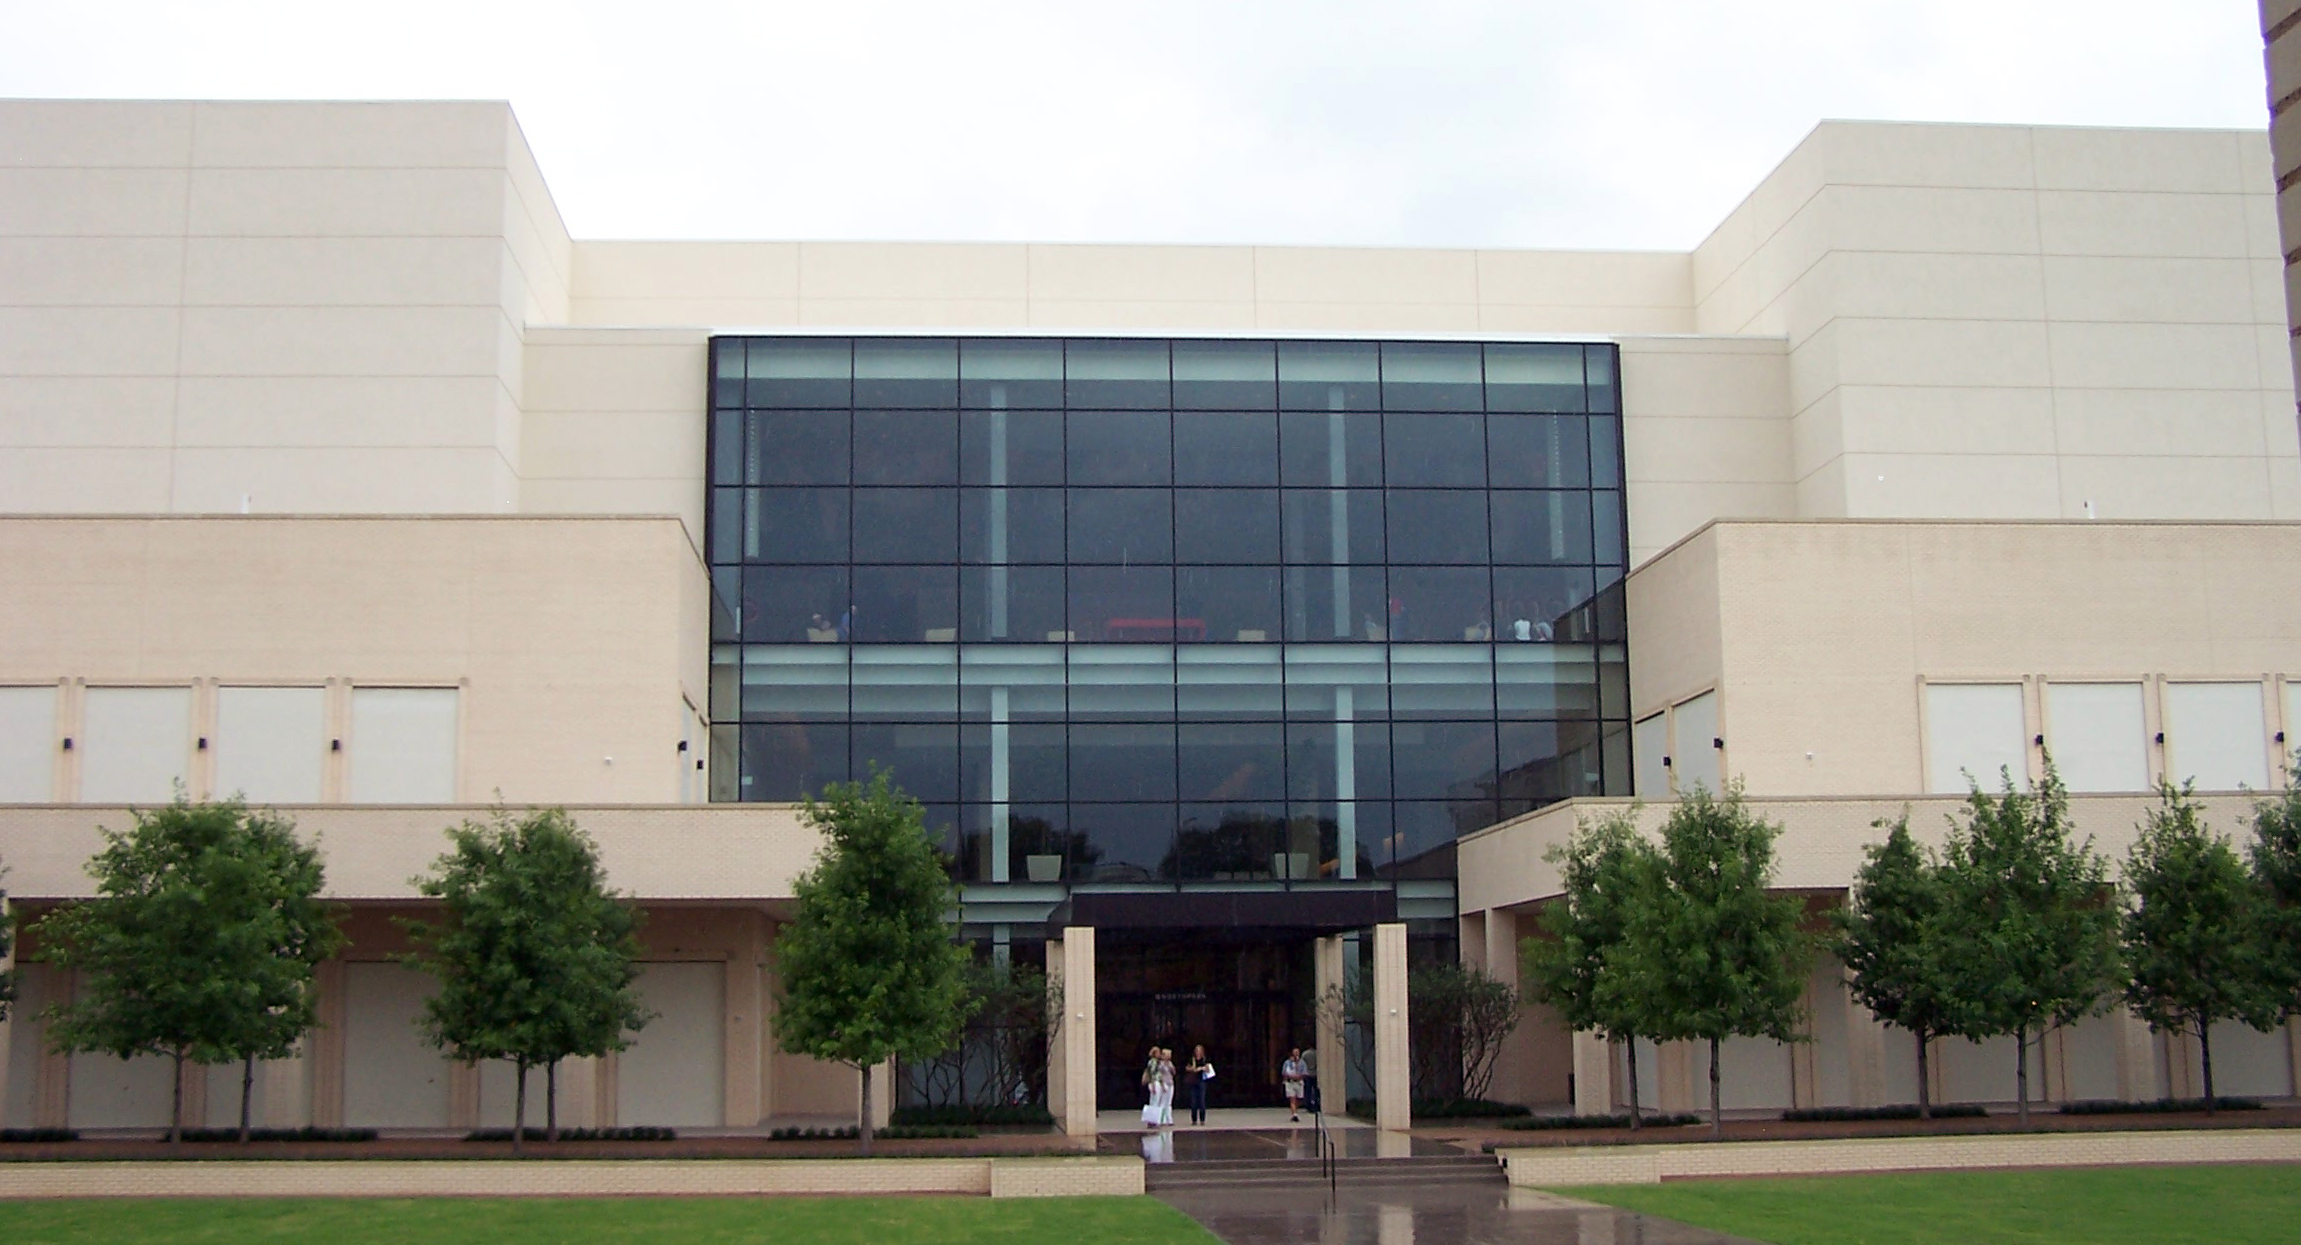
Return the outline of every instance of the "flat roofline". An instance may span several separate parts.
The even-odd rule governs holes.
[[[2082,528],[2177,528],[2232,529],[2275,528],[2301,529],[2301,520],[2257,519],[2041,518],[1905,517],[1780,518],[1776,517],[1730,517],[1710,519],[1633,567],[1625,578],[1632,578],[1713,529],[1725,527],[1838,527],[1861,526],[1894,527],[2036,528],[2059,527]]]

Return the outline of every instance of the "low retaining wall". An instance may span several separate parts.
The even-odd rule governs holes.
[[[939,1194],[1014,1197],[1138,1195],[1144,1191],[1143,1162],[1137,1157],[776,1160],[288,1161],[0,1162],[0,1199],[125,1197],[602,1196],[762,1196],[800,1194]]]
[[[2301,1129],[2220,1129],[2212,1130],[1973,1135],[1499,1149],[1511,1185],[1529,1187],[1654,1183],[1679,1178],[1842,1174],[1869,1172],[2301,1161]]]

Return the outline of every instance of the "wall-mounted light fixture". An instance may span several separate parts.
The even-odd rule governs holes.
[[[198,737],[197,744],[197,750],[202,751],[208,750],[209,744],[207,737]]]
[[[677,751],[684,754],[690,750],[689,741],[685,739],[681,739],[677,746]]]
[[[2165,744],[2165,737],[2164,732],[2160,731],[2155,733],[2154,738],[2154,742],[2159,745]]]
[[[342,752],[342,742],[339,737],[338,739],[331,739],[330,752]]]
[[[74,742],[72,737],[64,737],[62,740],[62,750],[71,752],[74,748]]]
[[[1724,745],[1722,737],[1714,737],[1712,743],[1713,749],[1722,749]]]
[[[1664,768],[1670,768],[1672,765],[1672,757],[1665,755],[1662,759],[1662,764]]]
[[[2033,742],[2036,746],[2043,747],[2045,743],[2045,736],[2041,733],[2034,736]]]

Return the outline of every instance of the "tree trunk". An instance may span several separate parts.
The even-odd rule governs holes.
[[[2196,1027],[2200,1040],[2205,1111],[2209,1118],[2215,1114],[2216,1107],[2212,1061],[2210,1047],[2209,1023],[2201,1020]]]
[[[860,1153],[864,1156],[870,1155],[873,1132],[872,1123],[872,1101],[870,1080],[871,1068],[867,1065],[858,1065],[861,1080],[860,1107],[858,1131]]]
[[[556,1117],[556,1072],[560,1060],[554,1059],[546,1065],[547,1073],[547,1090],[546,1099],[547,1121],[546,1140],[555,1143],[559,1140],[559,1130]]]
[[[1917,1044],[1917,1102],[1919,1119],[1930,1120],[1930,1089],[1928,1079],[1928,1056],[1929,1035],[1921,1030],[1916,1032]]]
[[[171,1146],[180,1145],[182,1138],[183,1098],[185,1053],[179,1049],[173,1053],[173,1081],[170,1126],[167,1139]]]
[[[2025,1129],[2029,1126],[2028,1071],[2028,1057],[2027,1025],[2017,1026],[2017,1116],[2019,1125]]]
[[[1712,1037],[1709,1042],[1710,1051],[1709,1074],[1710,1100],[1714,1138],[1722,1137],[1722,1100],[1720,1086],[1720,1038]]]
[[[1630,1126],[1634,1131],[1642,1127],[1640,1106],[1635,1043],[1635,1038],[1631,1038],[1623,1043],[1627,1058],[1630,1117]]]
[[[250,1141],[250,1126],[252,1087],[255,1061],[254,1055],[250,1053],[244,1057],[239,1118],[238,1143],[245,1144]]]
[[[516,1060],[515,1065],[516,1072],[515,1115],[512,1136],[512,1152],[515,1157],[523,1154],[524,1116],[526,1101],[526,1081],[527,1065],[524,1060]]]

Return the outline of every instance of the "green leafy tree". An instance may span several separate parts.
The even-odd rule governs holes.
[[[802,816],[824,839],[811,868],[794,882],[798,912],[776,941],[780,997],[774,1028],[784,1050],[854,1067],[861,1083],[858,1136],[861,1152],[869,1153],[872,1135],[870,1069],[891,1058],[927,1060],[956,1042],[970,1010],[965,978],[970,953],[954,939],[958,894],[924,826],[923,808],[878,772],[867,783],[831,784],[802,808]]]
[[[2270,906],[2262,936],[2263,969],[2285,1017],[2301,1016],[2301,752],[2287,767],[2287,780],[2284,792],[2255,801],[2251,816],[2255,832],[2248,859],[2255,880],[2265,893]]]
[[[58,1050],[104,1052],[123,1059],[144,1055],[167,1057],[173,1065],[170,1141],[180,1141],[185,1064],[243,1062],[242,1136],[245,1132],[254,1058],[285,1056],[316,1021],[312,969],[341,944],[333,919],[317,898],[324,880],[316,850],[295,840],[291,824],[272,815],[252,812],[239,800],[193,803],[180,796],[169,807],[134,814],[135,826],[125,834],[104,830],[105,845],[86,866],[97,883],[97,897],[49,915],[40,925],[52,962],[82,974],[74,1001],[46,1010]]]
[[[1675,805],[1662,827],[1658,884],[1650,901],[1631,910],[1623,940],[1610,955],[1600,991],[1645,996],[1653,1038],[1707,1042],[1713,1135],[1722,1133],[1720,1051],[1724,1039],[1743,1035],[1787,1042],[1803,1040],[1802,998],[1812,956],[1812,940],[1800,930],[1805,908],[1799,899],[1768,892],[1774,875],[1773,844],[1779,829],[1749,811],[1735,787],[1720,799],[1699,788]]]
[[[2281,1018],[2280,1000],[2264,959],[2271,906],[2225,837],[2209,831],[2188,786],[2161,785],[2161,806],[2150,812],[2130,850],[2123,874],[2127,900],[2122,923],[2122,943],[2128,975],[2126,1001],[2154,1030],[2193,1033],[2199,1040],[2207,1114],[2216,1111],[2210,1036],[2213,1023],[2234,1019],[2266,1032]]]
[[[1882,1021],[1910,1032],[1916,1040],[1919,1118],[1930,1118],[1929,1043],[1934,1036],[1951,1030],[1951,974],[1941,934],[1945,896],[1939,866],[1909,832],[1907,812],[1894,821],[1873,823],[1890,831],[1883,842],[1869,845],[1846,906],[1834,912],[1835,936],[1832,949],[1846,967],[1851,994]]]
[[[1637,832],[1634,812],[1610,813],[1579,827],[1566,845],[1551,850],[1549,858],[1560,867],[1563,894],[1545,907],[1539,920],[1543,934],[1520,941],[1521,970],[1529,1000],[1550,1005],[1571,1031],[1595,1033],[1628,1053],[1628,1086],[1633,1130],[1642,1120],[1634,1041],[1650,1032],[1644,1025],[1646,1000],[1632,992],[1600,990],[1608,975],[1609,955],[1618,955],[1632,915],[1650,904],[1659,874],[1652,847]]]
[[[513,1152],[523,1149],[528,1071],[546,1068],[548,1134],[556,1140],[556,1066],[562,1059],[620,1050],[652,1016],[637,999],[638,913],[608,888],[594,845],[564,810],[552,808],[516,816],[499,809],[487,823],[468,822],[447,832],[452,849],[437,860],[430,875],[415,880],[422,894],[442,901],[442,920],[403,922],[417,951],[408,960],[437,977],[441,989],[426,1003],[422,1026],[427,1041],[463,1063],[500,1058],[513,1063],[516,1076]]]
[[[2017,1042],[2017,1104],[2021,1124],[2028,1124],[2028,1051],[2032,1036],[2106,1010],[2120,979],[2117,951],[2118,915],[2105,861],[2090,843],[2071,841],[2066,792],[2048,758],[2045,777],[2034,793],[2019,791],[2007,773],[1996,797],[1972,787],[1963,825],[1953,825],[1941,872],[1945,883],[1944,963],[1952,967],[1953,1031],[1974,1041],[2011,1034]]]

